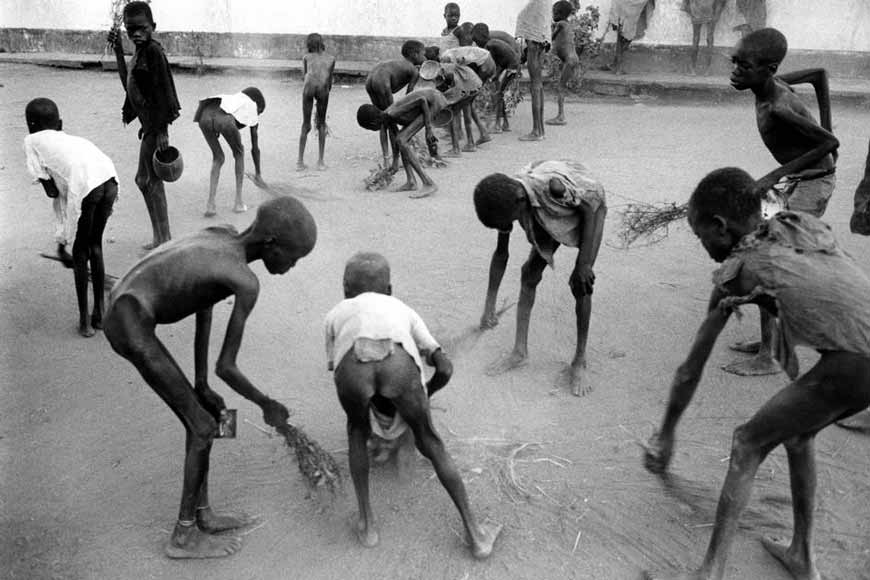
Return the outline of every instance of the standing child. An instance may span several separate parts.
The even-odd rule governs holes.
[[[284,274],[312,250],[316,239],[316,227],[312,216],[300,202],[290,197],[280,197],[261,204],[253,223],[240,234],[231,226],[211,227],[167,244],[146,256],[130,269],[113,287],[105,323],[105,334],[114,350],[135,365],[145,381],[171,409],[185,427],[186,435],[183,489],[177,522],[164,549],[169,558],[210,558],[227,556],[241,550],[241,539],[236,536],[215,534],[251,524],[251,519],[241,514],[217,514],[210,505],[208,494],[209,459],[213,441],[227,415],[225,401],[208,385],[208,355],[213,305],[225,299],[232,298],[232,309],[215,373],[240,395],[261,407],[264,421],[274,427],[285,425],[289,415],[286,408],[257,389],[238,367],[236,362],[247,320],[258,298],[260,283],[248,264],[261,259],[270,274]],[[195,314],[194,362],[195,380],[191,383],[155,332],[158,325],[172,324]]]
[[[110,31],[109,40],[114,48],[120,78],[126,94],[122,115],[123,123],[128,124],[138,117],[141,124],[139,135],[141,139],[138,166],[135,181],[143,195],[151,223],[153,239],[145,248],[150,249],[171,239],[167,205],[164,184],[154,171],[153,158],[155,151],[162,151],[169,146],[168,127],[179,115],[180,107],[169,63],[162,47],[152,36],[156,27],[149,4],[143,1],[134,1],[125,5],[123,12],[124,25],[128,36],[135,46],[135,52],[128,67],[124,57],[120,34],[116,30]]]
[[[394,101],[394,94],[403,88],[407,87],[406,93],[410,93],[416,85],[419,75],[419,67],[425,60],[423,43],[417,40],[409,40],[404,42],[401,51],[403,58],[380,62],[375,65],[369,73],[366,79],[365,87],[373,105],[382,110],[386,110]],[[390,161],[389,149],[394,147],[395,134],[387,134],[387,128],[383,127],[380,132],[380,137],[384,166],[389,165]],[[397,164],[392,170],[398,171]]]
[[[64,133],[57,105],[48,98],[37,98],[27,104],[25,112],[29,133],[24,140],[27,168],[32,177],[40,182],[48,197],[52,198],[57,224],[55,237],[58,243],[58,255],[67,267],[72,267],[79,312],[79,334],[84,337],[92,337],[97,329],[102,329],[103,317],[105,273],[102,250],[102,236],[118,192],[117,175],[112,161],[90,141]],[[91,267],[93,292],[93,312],[88,315],[88,261]],[[65,248],[72,242],[72,256]]]
[[[518,221],[532,246],[529,256],[522,268],[521,288],[518,305],[515,343],[512,353],[489,369],[493,375],[524,365],[528,353],[527,342],[531,310],[534,303],[536,288],[547,265],[554,266],[554,253],[560,244],[580,249],[568,284],[575,299],[577,338],[575,354],[570,366],[569,378],[572,394],[582,397],[592,389],[585,379],[586,365],[585,355],[591,311],[591,297],[595,280],[593,268],[601,244],[606,213],[605,195],[603,187],[582,164],[571,161],[543,161],[530,164],[513,177],[498,173],[487,176],[478,183],[474,191],[474,202],[477,216],[486,227],[498,230],[497,246],[491,260],[485,304],[480,324],[482,330],[493,328],[498,324],[495,308],[498,290],[507,265],[510,235],[514,221]]]
[[[415,152],[410,146],[410,141],[420,130],[425,128],[426,141],[432,156],[436,153],[435,145],[437,141],[432,131],[432,126],[437,117],[441,117],[440,113],[448,108],[448,102],[442,93],[432,88],[420,88],[400,98],[383,111],[370,104],[361,105],[357,113],[357,121],[361,127],[377,132],[386,125],[389,131],[396,133],[394,157],[401,155],[407,178],[406,183],[397,191],[412,191],[409,197],[418,198],[430,196],[437,191],[437,186],[425,172]],[[415,172],[424,184],[418,192]]]
[[[543,73],[543,56],[550,46],[551,23],[550,18],[551,11],[548,6],[548,0],[527,0],[526,4],[517,17],[516,31],[515,36],[520,39],[524,47],[523,53],[529,74],[532,115],[532,132],[518,138],[522,141],[538,141],[543,140],[545,135],[543,115],[544,108]]]
[[[444,10],[445,28],[441,31],[440,36],[439,48],[442,51],[459,46],[459,42],[454,33],[458,26],[461,15],[459,5],[454,2],[450,2],[445,5]]]
[[[324,162],[324,151],[326,138],[328,131],[326,119],[329,96],[332,86],[335,57],[325,53],[325,46],[320,34],[313,33],[308,35],[306,42],[308,52],[303,58],[303,73],[304,77],[303,94],[303,121],[299,144],[299,151],[297,167],[298,172],[307,169],[303,159],[308,133],[311,129],[311,118],[312,108],[316,101],[316,111],[315,122],[318,134],[318,170],[326,169]]]
[[[727,556],[737,531],[740,514],[749,501],[754,478],[765,457],[782,443],[788,455],[793,508],[794,532],[790,546],[766,537],[761,543],[797,579],[819,579],[811,544],[813,528],[816,474],[813,442],[817,433],[835,421],[857,413],[870,404],[870,278],[839,246],[828,226],[808,213],[783,211],[763,221],[757,184],[742,169],[726,168],[712,172],[702,180],[689,200],[688,221],[709,256],[722,266],[716,271],[707,316],[697,333],[686,360],[676,371],[660,430],[652,439],[644,459],[647,469],[662,474],[672,458],[676,425],[693,397],[716,339],[739,304],[753,303],[777,316],[779,335],[777,355],[793,382],[774,395],[750,420],[735,429],[727,474],[721,493],[709,547],[701,567],[690,574],[650,575],[646,577],[720,580],[724,577]],[[798,345],[810,346],[822,355],[813,368],[799,377],[793,348]]]
[[[565,125],[564,106],[565,94],[568,90],[568,84],[575,78],[579,62],[574,39],[574,33],[568,19],[574,12],[574,6],[567,0],[560,0],[553,5],[552,12],[553,16],[552,39],[553,50],[562,63],[562,68],[557,90],[558,114],[545,122],[550,125]]]
[[[756,185],[756,192],[760,197],[782,180],[785,188],[782,193],[786,209],[805,212],[817,217],[823,215],[835,186],[835,158],[839,142],[831,132],[831,112],[826,71],[822,69],[798,71],[776,77],[777,69],[787,53],[787,40],[778,30],[767,28],[750,33],[739,41],[732,56],[733,68],[730,84],[738,90],[751,90],[755,95],[755,109],[758,128],[763,141],[780,166],[761,178]],[[766,310],[761,311],[761,341],[734,345],[736,350],[757,354],[751,359],[730,364],[724,370],[741,375],[762,375],[780,372],[772,357],[770,341],[772,321]],[[818,100],[821,124],[817,123],[807,107],[788,85],[807,81],[814,86]]]
[[[213,155],[213,161],[210,175],[209,192],[205,217],[214,217],[217,212],[215,199],[221,170],[225,157],[219,142],[219,137],[223,136],[232,151],[234,161],[236,196],[233,211],[240,214],[248,210],[242,199],[242,188],[244,177],[244,150],[240,130],[246,126],[250,128],[251,146],[251,154],[255,169],[255,182],[262,184],[258,138],[259,117],[265,109],[265,100],[260,90],[255,87],[249,87],[236,94],[215,96],[201,100],[194,117]]]
[[[428,399],[448,382],[452,373],[452,365],[417,313],[399,300],[391,296],[390,269],[385,257],[374,253],[358,253],[349,260],[345,268],[343,283],[345,299],[327,314],[325,324],[328,368],[335,371],[334,378],[339,399],[347,417],[350,468],[359,506],[359,517],[356,527],[357,538],[365,547],[374,547],[379,541],[369,498],[367,441],[373,430],[383,436],[397,437],[410,428],[419,451],[431,461],[440,481],[459,510],[473,555],[481,559],[489,556],[501,529],[501,525],[479,524],[471,511],[462,478],[432,423]],[[433,377],[424,385],[423,360],[436,369]],[[390,434],[383,433],[386,422]]]

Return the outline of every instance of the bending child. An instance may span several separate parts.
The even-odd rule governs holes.
[[[366,445],[373,431],[381,436],[396,438],[409,428],[420,452],[431,461],[440,481],[459,510],[473,556],[482,559],[490,555],[502,525],[479,524],[471,510],[461,476],[433,425],[428,399],[448,382],[452,374],[452,365],[417,313],[399,300],[391,296],[390,269],[385,257],[375,253],[358,253],[349,260],[345,268],[343,285],[345,298],[327,314],[325,324],[328,368],[335,371],[334,378],[339,399],[347,417],[350,468],[359,506],[359,517],[356,528],[357,537],[365,547],[374,547],[379,541],[369,498],[369,462]],[[431,379],[424,384],[423,361],[436,369]]]
[[[64,133],[57,105],[48,98],[36,98],[27,103],[25,114],[29,133],[24,140],[27,168],[32,177],[40,182],[47,196],[52,199],[57,224],[55,236],[58,246],[58,255],[66,266],[72,268],[79,313],[79,335],[90,338],[103,324],[105,273],[103,258],[102,236],[118,193],[117,173],[111,160],[89,140]],[[91,269],[93,293],[93,311],[88,315],[88,262]],[[72,256],[65,248],[72,243]]]
[[[320,34],[314,33],[308,35],[306,42],[308,52],[303,58],[303,73],[304,77],[303,92],[303,121],[299,143],[299,152],[297,166],[297,171],[308,169],[303,160],[307,137],[311,129],[311,113],[316,101],[316,110],[315,123],[318,134],[318,170],[325,170],[324,153],[326,137],[328,133],[326,119],[329,96],[332,87],[335,62],[335,57],[325,53],[325,46]]]
[[[244,177],[244,147],[240,131],[246,126],[250,128],[251,154],[255,170],[255,182],[259,185],[264,185],[261,177],[260,152],[258,145],[258,135],[259,117],[265,109],[265,100],[260,90],[255,87],[249,87],[236,94],[218,95],[201,100],[193,119],[198,125],[213,155],[213,161],[210,176],[208,201],[204,217],[212,217],[216,215],[216,194],[221,170],[225,157],[218,138],[223,136],[230,148],[234,158],[234,164],[236,195],[233,212],[242,213],[248,210],[242,199],[242,189]]]
[[[443,94],[436,89],[428,88],[420,88],[400,98],[383,111],[370,104],[361,105],[357,113],[358,124],[365,129],[377,131],[386,126],[390,132],[396,132],[393,166],[397,166],[397,157],[401,155],[406,174],[407,182],[396,191],[412,191],[409,197],[418,198],[430,196],[437,191],[437,186],[425,172],[416,154],[410,145],[410,141],[420,130],[425,128],[426,141],[430,152],[434,157],[437,153],[437,140],[432,131],[432,125],[444,117],[449,117],[449,113],[444,114],[449,104]],[[423,187],[418,191],[415,173],[420,177]]]
[[[312,250],[316,239],[316,227],[312,216],[300,202],[290,197],[279,197],[259,205],[254,223],[240,233],[230,226],[211,227],[167,244],[146,256],[130,269],[113,287],[105,323],[105,334],[114,350],[135,365],[145,381],[179,418],[186,432],[183,491],[177,520],[164,551],[171,558],[207,558],[227,556],[240,550],[241,539],[233,535],[213,535],[250,524],[252,519],[240,514],[217,514],[210,506],[208,494],[209,456],[219,426],[226,418],[226,406],[222,398],[210,388],[208,380],[208,350],[213,305],[232,296],[232,308],[225,337],[215,369],[216,374],[238,394],[261,407],[264,421],[274,427],[285,425],[289,411],[281,404],[260,392],[238,367],[236,362],[247,320],[258,298],[260,283],[248,264],[261,259],[270,274],[284,274]],[[194,343],[194,383],[190,382],[155,332],[158,325],[174,323],[195,314],[196,328]]]
[[[164,183],[156,174],[153,167],[153,158],[155,151],[162,151],[169,146],[168,127],[179,115],[180,107],[170,67],[163,48],[152,36],[156,27],[149,3],[142,1],[131,1],[124,6],[123,19],[128,38],[135,44],[135,52],[128,66],[125,60],[120,34],[114,29],[109,33],[109,41],[114,47],[119,75],[126,94],[122,112],[122,119],[125,125],[138,118],[141,124],[139,132],[140,144],[138,167],[134,181],[143,195],[151,223],[153,238],[151,243],[145,245],[145,249],[151,249],[171,239]]]
[[[567,125],[564,114],[564,104],[565,94],[568,90],[568,84],[574,80],[579,66],[579,61],[574,40],[574,32],[567,19],[574,13],[574,6],[568,0],[560,0],[553,5],[552,45],[553,51],[562,63],[561,73],[557,89],[558,114],[553,118],[544,122],[550,125]]]
[[[486,177],[478,183],[474,191],[475,210],[479,219],[486,227],[498,230],[497,246],[491,260],[485,305],[480,324],[482,330],[493,328],[499,323],[495,311],[498,290],[507,265],[510,236],[514,221],[519,222],[532,246],[529,256],[522,267],[521,288],[517,310],[517,323],[514,349],[509,356],[491,366],[489,374],[498,374],[524,365],[528,355],[527,343],[530,317],[537,286],[547,265],[554,267],[554,253],[560,244],[580,249],[568,284],[575,299],[577,338],[575,354],[568,371],[572,395],[583,396],[592,390],[586,379],[586,348],[592,304],[591,300],[595,279],[593,268],[601,244],[606,213],[604,188],[582,164],[571,161],[545,161],[529,164],[513,177],[498,173]]]
[[[422,42],[415,40],[408,40],[403,45],[401,51],[403,58],[380,62],[375,65],[369,73],[366,79],[365,87],[373,105],[382,111],[387,109],[394,101],[394,94],[403,88],[407,87],[406,93],[410,93],[415,88],[419,75],[419,66],[425,61],[424,54],[425,47]],[[390,149],[394,149],[395,134],[388,134],[387,127],[383,127],[380,131],[380,139],[383,157],[383,162],[385,167],[390,164]],[[394,172],[398,170],[398,158],[394,158],[396,164],[392,168]]]
[[[822,217],[835,186],[835,165],[838,140],[831,132],[831,110],[826,71],[822,69],[812,69],[775,76],[787,50],[786,38],[778,31],[770,27],[748,34],[737,43],[732,59],[731,85],[738,90],[751,90],[755,95],[755,109],[758,127],[763,141],[780,166],[757,181],[756,192],[761,197],[781,181],[779,191],[786,209],[808,213],[816,217]],[[761,342],[739,343],[732,348],[741,352],[756,353],[753,358],[728,365],[724,370],[741,375],[763,375],[780,372],[771,355],[772,321],[765,310],[761,311]],[[788,85],[804,82],[811,83],[815,89],[819,106],[821,125],[816,122],[808,108]]]
[[[734,431],[729,468],[721,493],[711,540],[701,568],[688,575],[647,575],[652,578],[723,579],[728,554],[738,528],[738,519],[749,500],[753,481],[764,458],[781,443],[788,454],[795,530],[789,546],[770,538],[761,543],[797,579],[819,579],[811,544],[813,527],[816,474],[813,444],[816,434],[835,421],[857,413],[870,406],[870,301],[870,278],[838,245],[829,226],[805,212],[783,211],[764,221],[756,182],[741,169],[727,168],[712,172],[701,181],[689,200],[688,215],[690,226],[711,258],[722,265],[715,273],[707,316],[697,333],[686,360],[676,372],[659,432],[652,437],[644,461],[648,470],[664,474],[673,454],[675,427],[693,397],[714,344],[730,316],[742,304],[756,304],[778,318],[777,357],[793,381],[764,404],[754,416]],[[822,355],[814,367],[800,377],[793,347],[799,345],[810,346]]]

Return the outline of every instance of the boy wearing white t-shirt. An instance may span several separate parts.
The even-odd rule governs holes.
[[[118,193],[117,174],[111,160],[91,142],[86,139],[70,135],[62,131],[62,124],[56,104],[48,98],[37,98],[28,103],[25,112],[29,133],[24,140],[27,170],[33,178],[41,183],[48,197],[52,198],[57,222],[55,237],[58,244],[58,254],[64,264],[73,269],[79,312],[79,335],[90,338],[102,325],[105,271],[102,254],[102,236]],[[90,262],[94,298],[92,315],[88,316],[88,262]],[[72,243],[72,256],[65,248]]]
[[[259,185],[263,186],[260,167],[260,151],[258,147],[258,127],[259,115],[265,110],[265,100],[260,90],[255,87],[249,87],[236,94],[218,95],[201,100],[193,120],[198,123],[203,135],[213,154],[213,162],[210,175],[209,194],[205,217],[213,217],[217,213],[215,200],[220,173],[225,157],[218,139],[222,135],[230,147],[235,163],[236,198],[233,211],[241,213],[248,210],[242,199],[242,185],[244,177],[244,150],[240,130],[246,127],[250,127],[251,145],[251,154],[255,169],[254,181]]]

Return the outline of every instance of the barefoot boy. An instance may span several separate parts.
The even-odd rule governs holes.
[[[324,162],[324,152],[326,137],[328,133],[326,119],[329,96],[332,86],[335,57],[325,53],[325,47],[320,34],[314,33],[308,35],[306,42],[308,52],[303,58],[303,73],[304,77],[303,94],[303,121],[299,144],[297,171],[303,171],[307,168],[303,160],[308,133],[311,129],[311,112],[316,100],[316,114],[315,121],[318,134],[319,155],[317,169],[322,170],[326,169]]]
[[[570,382],[572,394],[582,397],[592,389],[585,379],[586,360],[585,354],[591,310],[591,299],[595,278],[593,268],[601,243],[606,213],[605,195],[603,187],[582,164],[570,161],[544,161],[530,164],[513,177],[498,173],[485,177],[474,189],[474,202],[477,216],[486,227],[498,230],[498,242],[491,261],[486,299],[480,325],[483,330],[495,327],[498,322],[495,312],[497,293],[507,265],[510,234],[514,220],[519,222],[533,248],[522,268],[521,288],[518,305],[515,344],[510,356],[491,367],[490,372],[496,374],[521,366],[527,360],[527,341],[531,310],[534,303],[536,287],[540,281],[545,267],[554,265],[553,255],[560,244],[580,249],[568,284],[575,298],[577,337],[575,355],[570,366]]]
[[[156,27],[149,4],[143,1],[134,1],[125,5],[123,11],[124,24],[128,37],[135,44],[135,52],[128,67],[125,61],[120,34],[113,30],[108,38],[114,48],[120,78],[126,94],[122,115],[123,123],[128,124],[138,117],[141,124],[139,135],[141,140],[138,166],[135,181],[143,196],[152,226],[153,240],[145,249],[152,248],[171,239],[164,183],[153,170],[152,159],[155,151],[161,151],[169,146],[168,127],[179,115],[180,107],[169,64],[162,46],[151,37]]]
[[[234,164],[236,195],[233,212],[242,213],[248,210],[242,199],[242,188],[244,177],[244,148],[240,131],[246,126],[250,128],[251,154],[255,170],[255,182],[262,183],[260,160],[260,151],[258,145],[258,131],[259,117],[265,109],[265,100],[260,90],[255,87],[249,87],[236,94],[218,95],[201,100],[194,117],[213,155],[213,161],[210,175],[209,192],[205,217],[212,217],[216,215],[216,194],[221,170],[225,157],[218,138],[223,136],[230,148],[234,158]]]
[[[805,212],[820,218],[823,214],[835,186],[835,157],[839,142],[831,132],[830,105],[826,72],[820,69],[793,72],[777,77],[776,72],[787,51],[787,40],[778,30],[767,28],[749,34],[739,41],[732,56],[733,68],[730,84],[738,90],[751,90],[755,95],[755,108],[758,127],[762,139],[780,166],[763,177],[756,183],[756,194],[763,195],[781,180],[785,180],[784,204],[787,209]],[[757,352],[756,356],[748,360],[728,365],[725,370],[740,375],[760,375],[776,373],[780,370],[771,357],[770,348],[770,334],[771,322],[765,310],[761,315],[762,342],[736,345],[736,349],[745,352]],[[817,123],[808,109],[788,85],[808,81],[816,88],[822,126]]]
[[[568,84],[575,78],[579,62],[574,40],[574,33],[567,19],[575,12],[572,4],[566,0],[560,0],[553,5],[552,45],[553,51],[562,63],[561,75],[557,87],[558,114],[553,118],[544,122],[550,125],[566,125],[564,114],[564,104],[565,94],[568,90]]]
[[[257,300],[260,285],[249,263],[260,259],[271,274],[284,274],[313,248],[317,236],[313,218],[301,203],[291,197],[280,197],[260,204],[254,222],[240,234],[230,226],[213,227],[166,244],[143,258],[113,287],[105,323],[105,333],[113,349],[136,366],[143,378],[180,419],[187,433],[182,497],[177,522],[164,551],[170,558],[205,558],[227,556],[240,550],[241,540],[237,536],[212,534],[248,525],[250,519],[237,515],[219,515],[210,508],[208,494],[209,457],[213,440],[226,413],[225,401],[208,386],[208,347],[213,305],[229,297],[233,297],[233,307],[224,341],[216,366],[216,374],[240,395],[261,407],[265,423],[275,427],[283,425],[288,417],[287,408],[258,390],[236,365],[246,321]],[[195,378],[193,386],[155,333],[157,326],[176,322],[195,314],[196,320],[194,347]]]
[[[517,17],[516,31],[515,36],[522,39],[526,64],[529,72],[532,115],[533,124],[531,132],[518,139],[522,141],[539,141],[544,139],[544,122],[543,118],[544,98],[542,74],[543,70],[543,56],[550,46],[549,40],[551,31],[550,10],[548,0],[527,0],[526,4]]]
[[[418,450],[431,461],[438,476],[460,513],[472,553],[477,558],[487,558],[490,554],[502,526],[478,523],[470,508],[466,491],[460,475],[432,423],[428,398],[449,381],[452,373],[451,363],[416,312],[391,295],[390,271],[388,263],[379,253],[358,253],[347,262],[344,274],[344,299],[327,314],[325,327],[328,368],[335,371],[334,378],[339,399],[347,417],[350,468],[359,506],[359,518],[356,528],[358,539],[365,547],[374,547],[379,540],[370,503],[368,486],[369,464],[366,443],[373,429],[383,435],[384,414],[392,414],[391,436],[397,436],[410,427]],[[435,373],[424,388],[422,360],[435,368]]]
[[[88,140],[62,132],[62,123],[56,103],[46,98],[37,98],[26,104],[25,115],[29,133],[24,140],[27,168],[32,177],[40,182],[49,198],[53,198],[53,203],[57,225],[55,236],[58,243],[58,255],[67,267],[72,267],[79,313],[79,334],[84,337],[92,337],[97,329],[102,328],[105,274],[102,250],[102,236],[118,193],[117,175],[112,161]],[[91,267],[93,291],[93,312],[88,315],[88,261]],[[72,256],[65,248],[72,243]]]
[[[452,64],[455,66],[442,66],[442,80],[446,82],[445,90],[449,95],[451,89],[455,90],[458,85],[468,95],[456,102],[448,96],[448,100],[453,106],[453,110],[458,113],[460,109],[465,123],[467,142],[462,151],[470,152],[476,151],[476,146],[489,142],[492,138],[484,125],[481,121],[474,107],[474,102],[483,86],[496,76],[497,67],[493,58],[489,51],[483,48],[471,45],[470,36],[461,38],[460,46],[441,52],[440,58],[442,63]],[[462,71],[463,66],[469,68],[477,78],[471,82],[475,87],[473,91],[468,84],[459,84],[463,79],[469,76]],[[475,142],[472,132],[472,122],[477,126],[480,137]],[[459,116],[456,114],[453,128],[459,127]]]
[[[369,73],[366,79],[365,87],[373,105],[382,111],[387,109],[394,101],[394,94],[403,88],[407,87],[406,93],[410,93],[416,85],[419,75],[419,67],[425,60],[423,43],[416,40],[408,40],[403,45],[401,51],[403,58],[380,62],[375,65]],[[384,166],[390,165],[390,149],[394,147],[395,134],[388,135],[386,126],[380,130],[380,137]],[[397,171],[399,166],[395,165],[392,170]]]
[[[396,133],[393,165],[397,167],[396,156],[401,155],[407,178],[406,183],[397,191],[411,191],[410,198],[421,198],[434,194],[437,190],[436,185],[425,172],[416,154],[410,146],[410,141],[420,130],[425,128],[426,142],[431,147],[437,140],[432,131],[433,120],[449,105],[444,95],[436,89],[428,88],[420,88],[400,98],[383,111],[370,104],[361,105],[357,114],[358,123],[361,127],[377,132],[386,125],[389,131]],[[423,186],[418,192],[415,173],[420,176]]]
[[[461,15],[459,5],[454,2],[450,2],[445,5],[444,10],[445,28],[441,31],[440,36],[439,48],[443,51],[460,45],[454,33],[458,26]]]
[[[722,490],[710,545],[700,569],[690,575],[648,575],[654,578],[686,578],[711,580],[723,578],[727,555],[737,530],[739,516],[749,500],[753,480],[762,461],[778,444],[784,444],[788,455],[795,526],[790,546],[766,538],[762,544],[797,579],[820,579],[814,560],[811,543],[816,479],[813,444],[816,433],[832,423],[869,407],[870,398],[870,278],[838,245],[829,226],[807,213],[784,211],[765,221],[762,217],[757,184],[742,170],[727,167],[713,172],[703,179],[689,199],[688,221],[710,257],[723,265],[716,271],[707,315],[684,362],[676,372],[660,430],[652,439],[644,461],[648,470],[663,474],[672,456],[676,426],[694,394],[711,351],[730,315],[740,304],[753,303],[777,316],[777,357],[794,381],[771,398],[749,421],[735,429],[727,476]],[[793,349],[797,344],[814,348],[822,355],[814,367],[799,378]]]

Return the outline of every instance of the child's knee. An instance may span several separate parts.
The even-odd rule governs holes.
[[[312,125],[309,119],[305,119],[302,124],[302,130],[303,134],[306,134],[310,132],[312,128]]]
[[[213,164],[219,167],[223,165],[225,161],[225,154],[221,151],[216,151],[213,155]]]
[[[521,268],[521,283],[525,286],[536,287],[543,277],[543,270],[535,266],[531,261],[527,261]]]
[[[149,189],[150,179],[147,173],[141,172],[136,174],[134,181],[137,186],[142,192],[145,192]]]

